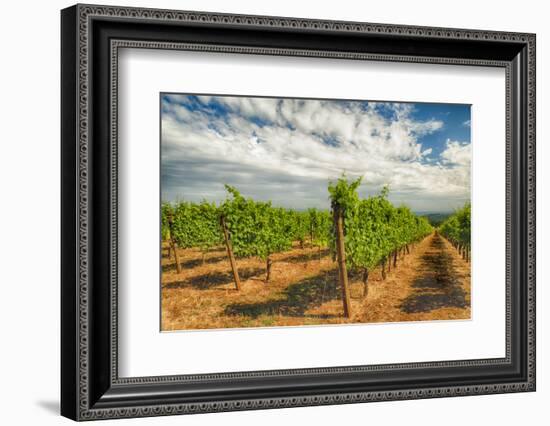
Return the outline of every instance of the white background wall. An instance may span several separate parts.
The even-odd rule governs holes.
[[[2,203],[0,211],[0,399],[2,424],[69,424],[68,420],[58,416],[59,392],[59,165],[59,9],[69,6],[70,2],[58,0],[12,2],[2,4],[0,86],[0,186]],[[537,33],[538,181],[538,390],[534,393],[307,408],[148,419],[120,420],[118,424],[161,424],[216,425],[299,424],[303,422],[325,425],[347,422],[354,424],[465,425],[490,422],[498,425],[533,424],[545,424],[549,416],[550,388],[549,350],[550,318],[544,307],[550,303],[550,292],[545,288],[549,278],[550,238],[548,223],[544,218],[550,217],[548,194],[550,172],[544,161],[550,159],[548,140],[550,127],[545,119],[550,113],[548,82],[550,74],[550,29],[543,1],[479,1],[463,0],[459,2],[425,1],[403,1],[364,2],[355,0],[319,1],[278,0],[274,1],[232,0],[210,0],[112,1],[104,0],[102,4],[111,4],[196,10],[437,26],[533,32]]]

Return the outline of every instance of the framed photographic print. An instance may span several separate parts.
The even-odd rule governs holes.
[[[61,11],[62,42],[62,415],[75,420],[84,420],[530,391],[535,391],[535,36],[531,34],[84,5],[77,5]]]

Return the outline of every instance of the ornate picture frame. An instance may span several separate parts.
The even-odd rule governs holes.
[[[535,391],[535,34],[347,22],[87,5],[77,5],[61,11],[62,89],[61,153],[62,165],[62,236],[61,329],[62,341],[61,414],[74,420],[85,420],[305,406],[530,391]],[[117,269],[118,249],[117,123],[118,57],[119,48],[144,49],[182,50],[394,62],[499,67],[506,72],[506,230],[506,356],[502,358],[373,365],[329,366],[318,368],[143,377],[118,377]]]

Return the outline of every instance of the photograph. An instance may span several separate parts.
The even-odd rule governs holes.
[[[471,218],[471,105],[459,104],[160,93],[161,201],[160,248],[161,268],[161,331],[242,328],[471,319]]]

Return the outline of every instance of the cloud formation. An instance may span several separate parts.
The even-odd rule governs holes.
[[[161,187],[163,200],[172,201],[179,199],[222,201],[225,197],[223,183],[234,185],[246,195],[263,200],[272,200],[275,204],[293,208],[328,207],[327,183],[345,172],[349,177],[363,176],[362,195],[377,193],[384,184],[390,184],[392,201],[407,204],[417,211],[449,211],[470,198],[470,141],[452,141],[444,137],[445,122],[432,117],[419,119],[415,116],[420,104],[240,97],[232,96],[201,96],[166,94],[162,97],[161,125]],[[439,146],[423,146],[423,138],[441,135]]]

